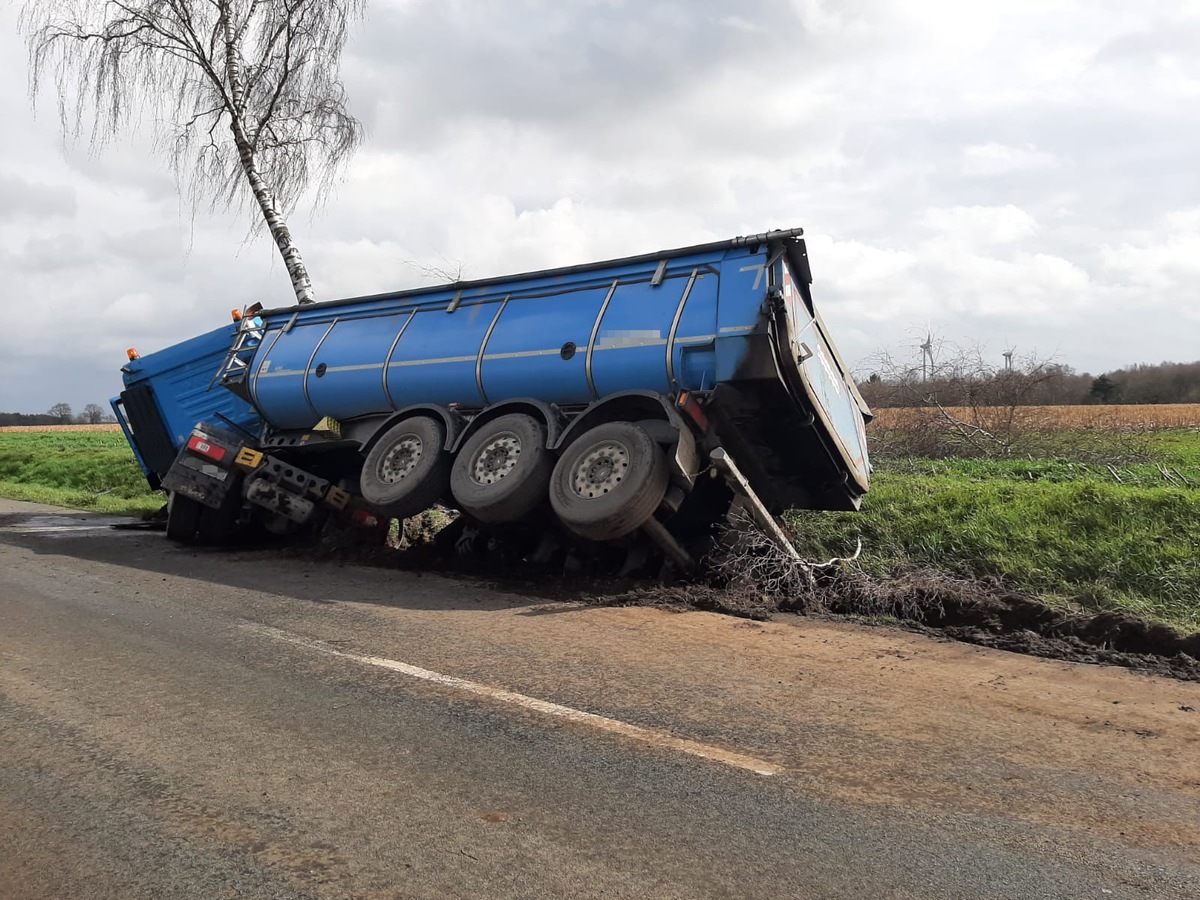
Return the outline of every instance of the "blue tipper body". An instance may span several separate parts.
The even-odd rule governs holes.
[[[469,411],[512,398],[530,397],[565,407],[580,406],[622,390],[703,391],[750,376],[769,362],[754,355],[768,355],[768,286],[776,285],[786,301],[796,341],[812,353],[800,363],[806,396],[797,400],[820,416],[863,491],[867,485],[867,462],[863,424],[866,409],[804,291],[788,255],[771,260],[767,243],[743,247],[726,243],[462,285],[372,296],[265,312],[266,330],[248,373],[247,394],[273,428],[308,429],[325,416],[342,420],[423,403],[450,405]]]
[[[709,397],[708,409],[722,421],[721,443],[757,460],[753,480],[761,494],[817,508],[854,508],[869,483],[864,423],[871,415],[812,303],[807,255],[799,228],[587,265],[256,312],[252,342],[246,326],[220,329],[126,366],[125,412],[132,413],[127,393],[151,382],[167,439],[176,449],[194,423],[219,417],[252,431],[263,425],[264,434],[309,431],[325,416],[341,422],[384,416],[417,405],[436,405],[468,416],[509,399],[528,398],[572,415],[605,398],[634,390],[672,398],[687,393]],[[214,379],[231,390],[212,387]]]

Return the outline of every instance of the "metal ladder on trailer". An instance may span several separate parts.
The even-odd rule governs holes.
[[[235,338],[225,358],[209,386],[219,383],[245,399],[249,399],[247,382],[254,356],[262,342],[266,326],[262,318],[255,316],[241,318]]]

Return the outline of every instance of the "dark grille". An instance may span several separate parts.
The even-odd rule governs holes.
[[[120,395],[133,432],[137,448],[143,461],[150,470],[160,477],[169,470],[177,455],[177,449],[172,442],[158,410],[153,391],[148,385],[134,385]]]

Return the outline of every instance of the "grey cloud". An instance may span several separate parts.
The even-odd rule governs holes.
[[[403,142],[418,141],[430,130],[470,117],[522,122],[621,120],[632,108],[659,107],[663,122],[670,122],[672,99],[695,89],[730,63],[760,54],[775,58],[778,69],[795,64],[784,55],[789,48],[803,50],[804,38],[793,15],[784,7],[761,0],[749,4],[660,2],[521,7],[505,4],[416,4],[403,11],[381,11],[374,26],[354,46],[347,77],[357,104],[375,133]],[[748,28],[725,21],[731,15],[764,28]]]
[[[0,224],[22,221],[42,221],[49,218],[70,217],[77,212],[77,200],[75,190],[69,186],[49,184],[25,179],[17,176],[0,174]]]
[[[101,262],[102,257],[94,243],[68,234],[59,234],[46,237],[30,237],[20,250],[9,255],[8,262],[12,268],[28,273],[35,273],[40,276],[64,273],[90,268]]]
[[[1163,19],[1153,28],[1124,34],[1108,42],[1098,50],[1094,57],[1096,65],[1152,64],[1167,57],[1178,59],[1181,63],[1194,61],[1195,50],[1200,41],[1200,29],[1195,22]]]
[[[109,190],[115,189],[130,192],[141,199],[155,202],[170,201],[177,193],[177,188],[164,159],[147,146],[123,147],[114,145],[102,152],[94,155],[80,148],[68,149],[63,158],[70,169],[90,181]]]
[[[4,261],[10,271],[45,277],[57,274],[75,273],[74,278],[83,270],[133,271],[139,273],[139,279],[179,277],[185,265],[184,244],[177,228],[151,228],[130,230],[120,227],[121,223],[114,223],[114,229],[29,236],[20,246],[4,252]]]
[[[162,277],[180,277],[185,265],[186,247],[180,230],[176,227],[166,228],[158,226],[117,230],[100,234],[100,244],[105,254],[131,263],[140,271]],[[171,222],[177,227],[179,222]]]

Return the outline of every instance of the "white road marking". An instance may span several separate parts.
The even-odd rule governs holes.
[[[588,725],[660,748],[673,750],[749,771],[762,776],[774,775],[783,771],[782,767],[758,758],[675,736],[667,732],[636,725],[500,688],[437,672],[391,659],[348,652],[268,626],[247,622],[245,629],[263,636],[362,664],[390,670],[407,676],[570,721]]]

